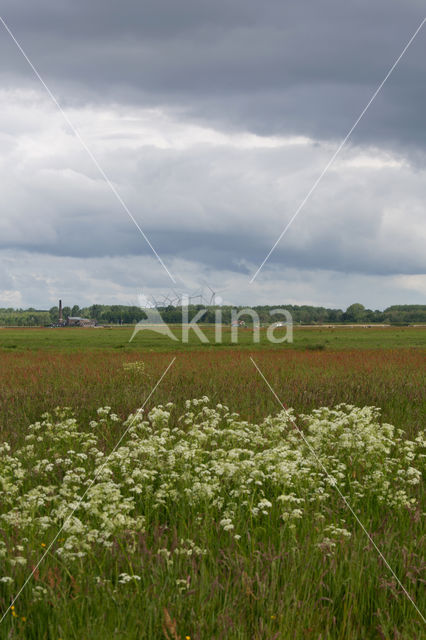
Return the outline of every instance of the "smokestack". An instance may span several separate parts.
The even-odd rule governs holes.
[[[62,301],[60,298],[59,303],[59,323],[61,324],[63,322],[62,309]]]

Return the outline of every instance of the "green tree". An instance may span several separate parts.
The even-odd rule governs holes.
[[[52,324],[54,324],[58,323],[59,318],[59,314],[58,307],[56,306],[54,306],[49,309],[49,311],[50,319]]]
[[[96,304],[95,304],[90,307],[89,308],[90,317],[96,320],[98,320],[100,317],[102,313],[102,305]]]
[[[356,323],[361,322],[365,319],[365,308],[362,304],[358,303],[354,303],[348,307],[345,313],[345,320]]]

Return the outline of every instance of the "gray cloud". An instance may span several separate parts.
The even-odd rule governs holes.
[[[3,306],[33,306],[37,308],[48,308],[57,303],[60,296],[65,304],[89,305],[97,302],[131,304],[138,304],[138,294],[159,296],[172,293],[169,280],[158,269],[153,257],[117,257],[106,260],[98,258],[80,259],[25,252],[9,252],[0,250],[0,261],[9,277],[8,286],[0,276],[0,296]],[[231,270],[206,268],[205,264],[174,259],[170,265],[174,273],[181,275],[176,288],[179,292],[198,293],[206,280],[220,294],[225,303],[252,305],[254,301],[258,304],[308,304],[345,308],[358,299],[370,308],[383,308],[389,305],[389,301],[402,299],[407,303],[422,304],[426,293],[426,279],[415,276],[380,276],[352,273],[347,274],[324,270],[304,270],[284,268],[266,271],[262,280],[250,285],[246,275]],[[207,297],[211,294],[204,285],[204,292]]]
[[[297,133],[322,138],[342,138],[423,17],[424,7],[420,0],[402,2],[385,0],[342,3],[336,0],[298,2],[235,0],[212,2],[196,0],[115,3],[110,0],[83,2],[39,1],[31,4],[6,0],[3,4],[3,14],[45,76],[66,102],[77,104],[87,100],[123,102],[147,105],[168,105],[189,117],[230,127],[248,129],[262,134]],[[425,136],[423,123],[426,100],[423,62],[426,51],[426,38],[420,34],[354,136],[354,140],[425,148]],[[31,75],[12,42],[5,35],[0,40],[0,72],[9,83],[30,81]]]
[[[82,123],[85,139],[94,144],[99,159],[117,185],[121,194],[161,255],[203,262],[213,268],[222,267],[248,273],[250,266],[261,262],[330,156],[334,146],[303,140],[236,136],[190,126],[175,119],[144,111],[133,111],[122,134],[120,113],[96,110],[74,114]],[[270,260],[302,269],[328,269],[366,273],[418,273],[426,270],[422,224],[426,191],[423,172],[398,156],[368,146],[344,151]],[[151,251],[72,136],[63,130],[60,119],[48,102],[37,103],[32,117],[42,112],[40,131],[23,132],[3,155],[4,196],[6,204],[0,224],[0,247],[41,252],[59,256],[92,257],[127,255],[148,255]],[[157,144],[144,145],[145,129]],[[47,124],[46,109],[51,111],[51,122]],[[25,160],[19,160],[23,148]]]
[[[165,262],[184,269],[179,281],[196,287],[197,276],[229,282],[230,292],[242,301],[242,280],[252,275],[423,16],[423,3],[415,0],[341,3],[336,0],[298,2],[230,0],[216,3],[193,0],[125,3],[39,0],[29,5],[19,0],[3,0],[2,14],[69,114]],[[420,276],[426,272],[424,253],[425,151],[425,26],[358,127],[354,136],[279,246],[261,275],[265,282],[274,277],[278,283],[256,291],[259,300],[267,291],[276,301],[283,275],[292,273],[292,299],[302,301],[295,286],[307,300],[334,299],[329,293],[337,280],[348,277],[364,295],[363,281],[388,283],[382,288],[389,302],[417,299],[425,291]],[[87,298],[97,289],[128,300],[130,287],[136,287],[135,260],[145,267],[152,288],[165,285],[159,264],[151,261],[151,252],[47,97],[8,35],[0,27],[0,79],[2,83],[0,119],[0,173],[3,184],[0,225],[0,260],[4,260],[1,286],[5,300],[18,295],[56,297],[62,282],[47,275],[52,268],[68,282],[70,265],[77,270]],[[12,254],[34,258],[34,271],[24,276]],[[317,299],[309,282],[323,287]],[[305,288],[294,269],[308,281]],[[344,297],[344,287],[338,285],[338,296]],[[14,268],[21,274],[15,282]]]

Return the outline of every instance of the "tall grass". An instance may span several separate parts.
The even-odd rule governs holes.
[[[7,438],[19,438],[22,429],[56,406],[70,406],[76,411],[81,423],[88,423],[100,405],[110,405],[122,419],[141,404],[174,355],[177,359],[149,405],[171,401],[182,409],[185,399],[208,394],[214,401],[227,403],[247,419],[257,421],[276,411],[276,402],[256,372],[249,358],[251,351],[230,350],[184,351],[176,354],[148,352],[140,353],[119,353],[108,351],[68,353],[62,352],[27,351],[14,353],[0,352],[0,433]],[[340,402],[380,406],[386,419],[413,434],[425,423],[425,351],[413,349],[387,350],[304,351],[290,350],[282,352],[262,350],[253,355],[285,404],[299,411],[306,411],[322,405],[331,406]],[[125,370],[123,364],[143,360],[145,371]]]
[[[282,415],[265,422],[265,416],[276,415],[279,408],[249,359],[251,349],[215,348],[173,353],[122,349],[66,350],[25,350],[18,348],[0,350],[0,443],[7,442],[0,455],[0,515],[0,558],[0,609],[5,610],[83,492],[126,427],[124,420],[144,401],[174,354],[176,361],[146,407],[146,414],[162,403],[148,421],[153,431],[126,435],[117,458],[113,458],[75,514],[82,525],[72,519],[56,541],[0,627],[0,637],[42,639],[116,638],[267,639],[422,638],[422,620],[335,491],[328,484]],[[417,348],[328,350],[255,350],[254,358],[284,403],[313,418],[297,422],[314,439],[313,444],[377,544],[420,609],[424,610],[422,548],[424,544],[421,485],[411,481],[423,464],[417,439],[425,421],[425,352]],[[228,425],[221,409],[200,421],[197,417],[206,403],[186,406],[186,399],[206,396],[240,414]],[[314,409],[344,403],[382,408],[381,418],[374,411],[318,417]],[[212,492],[195,501],[190,497],[206,470],[212,475]],[[249,458],[257,460],[251,483],[246,466]],[[56,406],[71,406],[76,421],[66,412],[54,412]],[[276,474],[283,460],[287,460],[287,470]],[[358,435],[348,448],[347,433]],[[371,456],[361,447],[369,440]],[[130,480],[136,467],[142,474]],[[293,459],[301,465],[291,472]],[[143,486],[142,495],[130,489]],[[391,433],[383,424],[395,424]],[[290,501],[277,498],[294,494]]]
[[[323,409],[297,419],[311,447],[327,467],[327,476],[284,411],[256,425],[243,420],[223,405],[212,408],[207,398],[187,403],[184,415],[170,405],[153,409],[147,419],[136,413],[123,425],[109,407],[99,410],[90,432],[82,431],[69,411],[59,410],[29,428],[22,448],[3,446],[0,455],[2,491],[0,555],[4,574],[0,578],[0,605],[5,611],[44,550],[49,553],[3,623],[4,638],[50,638],[213,638],[422,638],[422,620],[340,498],[333,484],[346,496],[420,609],[424,603],[421,581],[422,526],[420,516],[420,473],[424,463],[424,434],[409,442],[401,431],[381,422],[378,410],[341,405],[334,410]],[[107,459],[103,453],[105,434],[115,433],[117,425],[128,433],[122,445]]]

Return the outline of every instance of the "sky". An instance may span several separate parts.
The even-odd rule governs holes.
[[[426,304],[426,81],[426,24],[422,27],[328,169],[323,171],[426,15],[423,0],[348,0],[298,0],[214,0],[124,0],[119,3],[108,0],[0,0],[0,15],[51,92],[50,96],[3,25],[0,29],[0,306],[48,308],[62,298],[64,305],[135,304],[143,297],[217,291],[226,304],[311,304],[344,309],[355,301],[377,310],[393,304]],[[319,177],[320,181],[253,281],[253,276]]]

